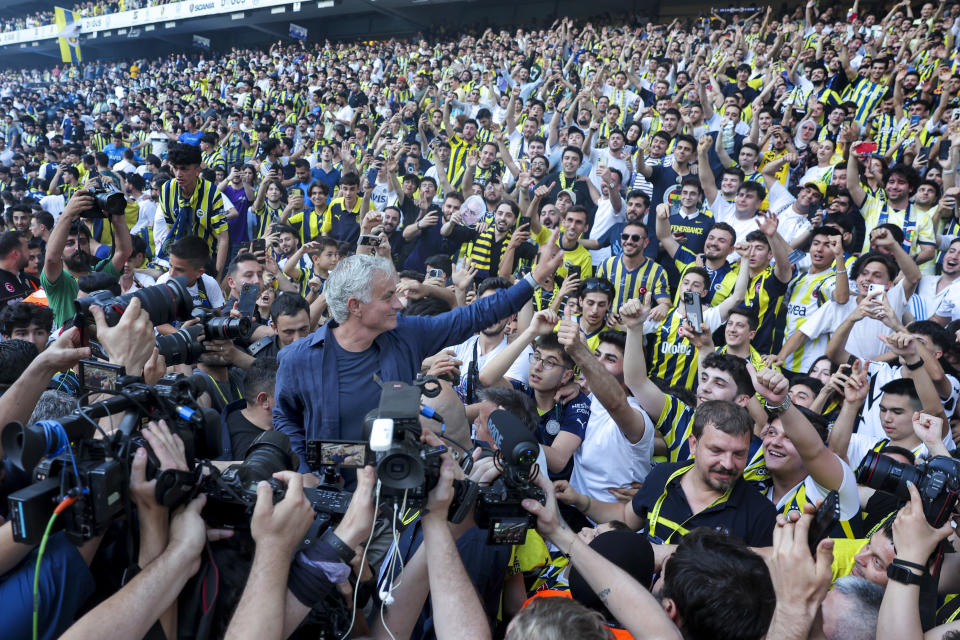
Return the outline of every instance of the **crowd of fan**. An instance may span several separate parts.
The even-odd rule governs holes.
[[[73,370],[79,358],[103,359],[152,384],[171,371],[198,375],[206,387],[199,401],[221,414],[220,460],[239,461],[263,432],[286,435],[300,466],[274,476],[289,488],[277,505],[263,482],[248,529],[204,531],[201,497],[174,511],[156,504],[143,450],[132,462],[130,517],[103,536],[78,542],[54,533],[45,553],[15,541],[11,522],[0,527],[0,620],[6,636],[54,638],[350,636],[557,638],[954,638],[960,636],[960,573],[956,550],[960,368],[960,71],[960,4],[901,2],[881,13],[812,1],[787,13],[724,14],[688,23],[554,21],[550,28],[449,35],[445,40],[298,45],[51,69],[2,72],[0,180],[5,230],[0,235],[1,423],[57,420],[85,393]],[[365,441],[364,417],[378,406],[384,382],[413,383],[420,374],[440,379],[441,395],[423,399],[445,422],[422,418],[424,447],[468,442],[445,449],[438,481],[421,509],[387,513],[374,470],[308,467],[307,441]],[[520,420],[540,445],[533,481],[546,497],[522,502],[537,522],[521,545],[491,545],[472,519],[447,523],[455,479],[493,482],[506,458],[492,415],[501,409]],[[96,305],[86,347],[74,313],[77,298],[141,291],[181,276],[196,308],[252,322],[253,332],[236,340],[205,338],[197,364],[168,366],[154,342],[197,321],[155,324],[135,299],[112,327]],[[332,478],[353,495],[343,520],[303,551],[315,513],[301,490]],[[153,468],[186,469],[183,443],[164,423],[143,427]],[[32,480],[5,459],[3,494],[23,489]],[[125,196],[125,211],[99,217],[93,213],[114,189]]]
[[[109,2],[82,2],[73,6],[72,11],[77,12],[83,17],[90,17],[110,14],[147,7],[156,6],[179,0],[114,0]],[[0,31],[13,31],[54,24],[54,12],[50,10],[43,10],[30,13],[26,15],[0,17]]]

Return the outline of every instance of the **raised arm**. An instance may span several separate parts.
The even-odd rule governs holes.
[[[490,359],[479,372],[478,380],[482,386],[486,387],[507,384],[503,377],[529,344],[533,342],[538,336],[550,334],[559,319],[556,314],[548,310],[535,313],[529,327],[512,342]]]
[[[637,299],[630,299],[620,309],[620,315],[627,327],[627,337],[624,356],[624,379],[627,386],[639,402],[641,406],[655,422],[662,414],[665,404],[665,395],[649,378],[643,352],[643,323],[649,312],[649,306]]]

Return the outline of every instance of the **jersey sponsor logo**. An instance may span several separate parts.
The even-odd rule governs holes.
[[[663,354],[671,354],[690,355],[692,351],[692,346],[688,344],[669,344],[662,341],[660,351]]]
[[[796,316],[801,317],[805,317],[807,312],[807,308],[805,305],[797,304],[787,304],[787,311],[788,315]]]

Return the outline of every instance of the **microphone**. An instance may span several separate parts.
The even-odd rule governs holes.
[[[537,461],[540,447],[533,433],[515,416],[502,409],[491,413],[487,421],[490,434],[493,442],[499,450],[504,466],[527,469]]]

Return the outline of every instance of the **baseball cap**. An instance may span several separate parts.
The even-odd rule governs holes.
[[[560,194],[565,194],[569,196],[572,202],[572,204],[576,204],[577,200],[576,195],[572,190],[568,189],[562,189],[558,194],[558,199]]]

